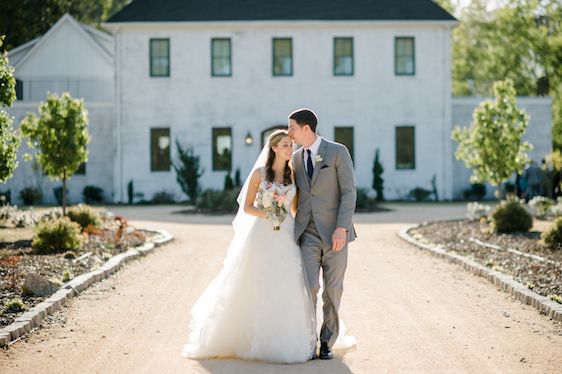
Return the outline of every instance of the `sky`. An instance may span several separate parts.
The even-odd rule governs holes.
[[[453,0],[453,4],[458,4],[457,11],[456,13],[460,12],[462,9],[470,4],[471,0]],[[486,0],[487,4],[487,8],[490,10],[496,8],[501,5],[504,1],[505,0]]]

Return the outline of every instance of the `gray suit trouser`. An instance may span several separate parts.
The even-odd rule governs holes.
[[[320,288],[319,279],[320,268],[322,268],[323,276],[323,321],[320,332],[320,341],[327,343],[330,348],[334,345],[339,333],[339,309],[341,298],[343,291],[343,284],[344,276],[347,265],[347,260],[348,248],[347,244],[343,249],[338,252],[332,250],[331,246],[324,245],[321,240],[315,224],[312,218],[300,239],[300,246],[302,253],[307,277],[313,300],[314,310],[316,310],[317,300],[317,295]]]

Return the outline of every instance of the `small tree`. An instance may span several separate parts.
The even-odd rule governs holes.
[[[182,147],[178,139],[176,139],[176,146],[178,154],[177,161],[173,163],[173,167],[176,173],[176,179],[184,193],[188,196],[192,203],[195,203],[198,193],[200,189],[198,179],[204,174],[204,169],[200,168],[200,158],[194,154],[193,148],[189,147]]]
[[[133,180],[130,180],[127,185],[128,203],[129,205],[133,203],[134,195],[134,184]]]
[[[372,186],[376,193],[376,201],[384,201],[384,196],[383,192],[384,188],[384,181],[382,176],[384,169],[379,159],[379,149],[377,148],[375,153],[375,157],[372,172],[373,170],[373,184]]]
[[[229,170],[225,176],[224,185],[224,191],[230,191],[234,189],[234,182],[231,176],[231,171]]]
[[[16,98],[15,89],[14,69],[9,64],[6,51],[0,54],[0,183],[5,183],[11,176],[18,164],[17,159],[17,151],[20,145],[21,141],[19,134],[13,128],[13,120],[5,110],[4,107],[10,107]],[[2,45],[4,36],[0,36],[0,48]]]
[[[234,185],[236,188],[240,188],[242,186],[241,181],[241,173],[240,168],[237,168],[235,172],[234,181]]]
[[[460,143],[455,154],[457,159],[464,161],[465,165],[474,171],[470,179],[471,183],[482,183],[487,181],[496,187],[510,178],[515,171],[521,172],[529,160],[526,151],[532,149],[530,143],[521,141],[528,125],[529,117],[525,112],[517,108],[513,83],[509,80],[495,82],[493,90],[494,90],[495,101],[486,100],[477,107],[473,114],[473,122],[470,128],[461,129],[457,126],[453,131],[452,138]]]
[[[90,140],[90,136],[87,127],[88,119],[83,100],[75,99],[68,93],[63,93],[62,95],[48,94],[46,102],[41,102],[39,109],[39,117],[32,113],[28,113],[21,123],[22,132],[28,137],[29,148],[34,148],[36,144],[40,150],[35,156],[42,169],[51,179],[62,180],[62,200],[63,214],[66,214],[66,187],[67,181],[78,169],[81,163],[86,162],[88,154],[86,147]],[[28,159],[32,156],[27,155]]]

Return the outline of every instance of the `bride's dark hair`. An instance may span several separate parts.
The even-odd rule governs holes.
[[[274,182],[275,178],[275,173],[272,168],[276,155],[272,147],[276,147],[282,139],[288,136],[288,132],[285,130],[275,130],[270,136],[268,140],[269,150],[268,156],[265,168],[266,172],[266,180],[270,182]],[[290,160],[287,160],[284,170],[283,177],[283,184],[288,185],[292,183],[292,169],[290,164]]]

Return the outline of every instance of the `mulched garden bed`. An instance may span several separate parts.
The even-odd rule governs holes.
[[[411,236],[420,241],[438,246],[447,251],[458,253],[492,269],[507,275],[541,295],[562,303],[562,250],[553,250],[546,246],[540,239],[541,232],[533,231],[525,233],[499,234],[492,233],[488,224],[463,220],[456,221],[425,223],[417,228],[408,231]]]
[[[29,296],[22,293],[21,288],[27,273],[32,272],[40,275],[50,280],[62,282],[63,273],[67,271],[71,273],[73,278],[98,268],[114,255],[126,251],[130,248],[143,244],[146,240],[158,234],[157,233],[143,230],[138,230],[124,225],[111,225],[102,229],[95,229],[89,230],[81,249],[74,251],[76,258],[65,258],[64,254],[51,254],[47,255],[37,254],[31,246],[31,237],[27,240],[5,241],[0,241],[0,328],[9,324],[23,312],[10,312],[4,308],[6,301],[15,298],[21,298],[27,310],[48,297]],[[0,227],[0,233],[16,233],[21,229]]]

